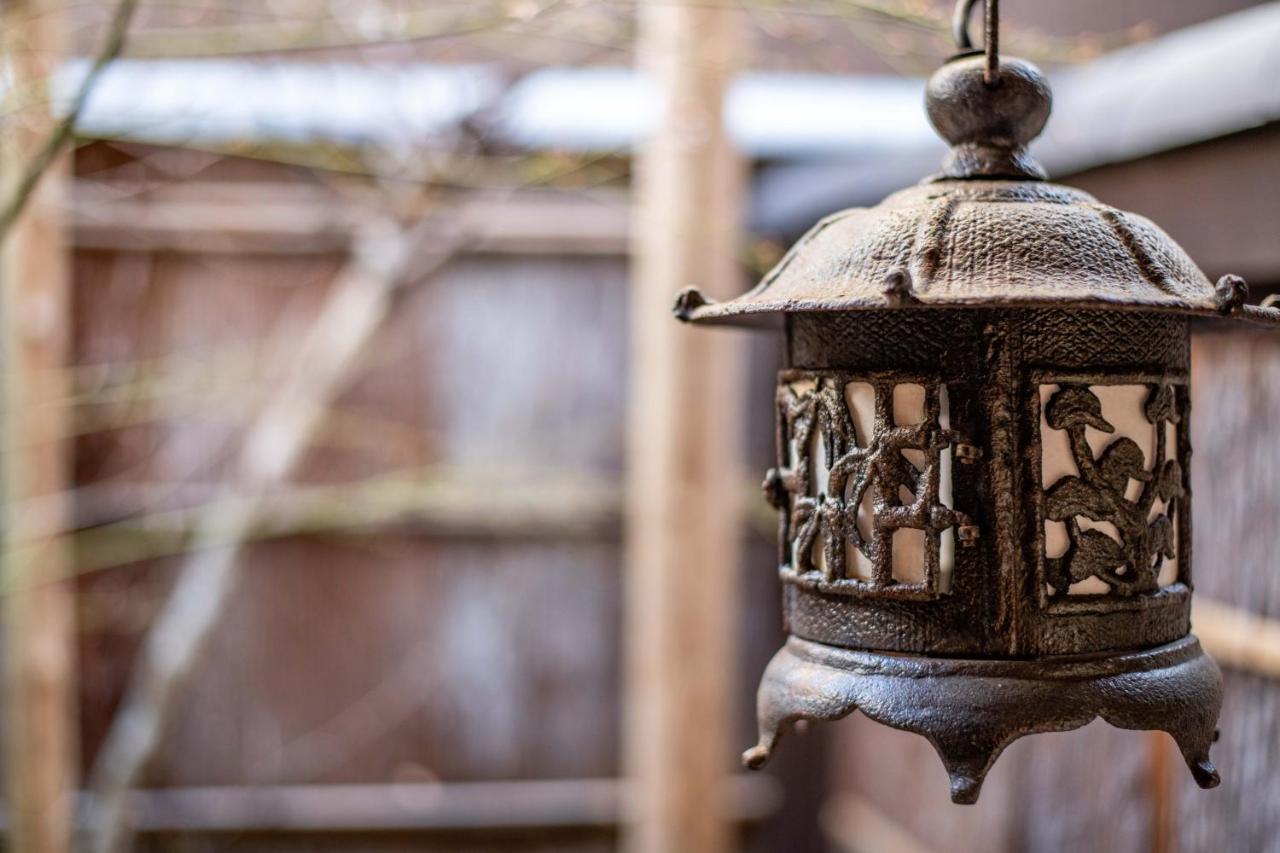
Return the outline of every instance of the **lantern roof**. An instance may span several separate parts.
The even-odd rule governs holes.
[[[952,147],[941,173],[916,186],[895,193],[874,207],[849,209],[828,216],[810,229],[753,290],[726,302],[710,301],[694,288],[681,293],[674,310],[679,318],[693,322],[749,325],[785,313],[910,308],[967,309],[1057,307],[1146,310],[1209,315],[1232,314],[1258,321],[1280,324],[1280,310],[1246,306],[1244,281],[1230,275],[1214,284],[1166,233],[1145,217],[1107,206],[1083,191],[1048,182],[1025,148],[1046,123],[1052,99],[1043,76],[1032,64],[1011,57],[1002,61],[998,85],[986,85],[981,55],[953,59],[930,79],[926,101],[930,120]]]

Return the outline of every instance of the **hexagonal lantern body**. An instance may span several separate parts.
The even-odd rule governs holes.
[[[1048,116],[1048,91],[1033,65],[1005,59],[998,87],[984,84],[980,58],[961,59],[946,65],[930,83],[929,115],[954,147],[941,175],[890,197],[877,207],[839,212],[815,226],[754,290],[728,303],[709,303],[690,290],[677,301],[677,315],[692,322],[745,324],[780,316],[785,326],[787,364],[776,383],[777,462],[764,487],[780,514],[780,568],[789,638],[764,675],[759,694],[760,742],[744,756],[751,767],[766,761],[786,725],[798,719],[834,719],[858,710],[881,722],[928,736],[948,769],[954,801],[974,802],[988,769],[1006,744],[1025,734],[1076,728],[1099,716],[1122,728],[1165,730],[1175,738],[1197,781],[1207,788],[1219,780],[1208,755],[1222,699],[1220,673],[1190,633],[1189,324],[1196,314],[1280,323],[1280,311],[1244,306],[1243,283],[1229,276],[1214,286],[1169,237],[1147,219],[1106,206],[1083,192],[1045,182],[1024,148]]]

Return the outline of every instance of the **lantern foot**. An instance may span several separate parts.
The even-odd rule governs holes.
[[[768,761],[787,726],[802,720],[836,720],[858,710],[877,722],[925,736],[934,745],[949,775],[952,802],[967,804],[977,801],[986,774],[1007,744],[1027,734],[1076,729],[1099,717],[1122,729],[1166,731],[1175,739],[1198,785],[1208,788],[1218,784],[1220,776],[1208,756],[1222,702],[1221,674],[1192,635],[1154,649],[1105,655],[1065,656],[1034,659],[961,659],[843,649],[791,637],[767,667],[758,692],[759,742],[742,756],[745,766],[757,770]]]
[[[1220,782],[1220,777],[1218,772],[1212,762],[1206,759],[1189,765],[1194,778],[1198,785],[1202,788],[1207,789],[1216,787]]]

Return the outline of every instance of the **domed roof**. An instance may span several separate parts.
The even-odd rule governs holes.
[[[1144,217],[1107,206],[1085,192],[1047,182],[1025,148],[1048,119],[1050,95],[1039,71],[1021,60],[1006,59],[1000,67],[1000,85],[988,88],[982,81],[982,57],[951,61],[930,80],[927,103],[931,121],[953,147],[940,175],[892,195],[875,207],[850,209],[833,214],[815,225],[753,290],[726,303],[711,302],[691,288],[680,295],[674,310],[679,318],[696,322],[749,323],[766,314],[918,307],[965,308],[1063,307],[1159,310],[1193,314],[1227,314],[1273,323],[1280,322],[1280,311],[1244,306],[1244,282],[1228,275],[1215,285],[1165,232]]]
[[[753,313],[869,309],[912,305],[948,307],[1000,307],[1099,304],[1215,313],[1220,305],[1214,286],[1180,247],[1149,220],[1099,203],[1089,194],[1055,184],[1033,181],[944,179],[900,191],[873,208],[853,208],[826,217],[803,237],[757,287],[733,301],[694,308],[689,319],[702,320]]]

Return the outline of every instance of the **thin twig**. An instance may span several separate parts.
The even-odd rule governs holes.
[[[73,137],[76,124],[97,82],[106,66],[120,55],[123,49],[131,20],[137,5],[137,0],[120,0],[113,15],[103,47],[88,71],[68,110],[34,156],[32,161],[17,182],[13,193],[0,208],[0,242],[5,238],[30,199],[41,178]]]
[[[206,515],[194,537],[193,549],[163,610],[146,639],[124,699],[100,751],[91,778],[93,796],[89,813],[90,849],[99,853],[116,853],[128,848],[131,835],[127,811],[127,793],[140,779],[165,732],[182,687],[208,641],[239,578],[239,550],[252,533],[264,494],[287,480],[311,442],[325,404],[344,387],[347,376],[390,312],[401,285],[439,268],[461,248],[462,235],[447,238],[428,261],[409,250],[440,235],[440,223],[426,220],[409,229],[387,222],[367,233],[296,353],[294,362],[278,395],[271,399],[245,435],[238,462],[240,479],[231,495],[241,497]]]
[[[149,58],[178,57],[222,57],[350,49],[401,44],[419,44],[435,40],[477,35],[500,30],[507,26],[526,24],[560,5],[563,0],[543,0],[531,14],[523,16],[513,14],[504,3],[460,17],[445,16],[435,13],[414,12],[401,17],[396,26],[369,37],[361,35],[358,24],[337,18],[327,18],[300,24],[283,23],[243,24],[214,27],[147,30],[135,39],[131,55]]]

